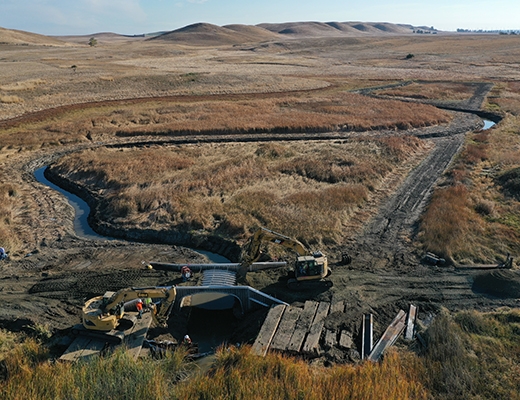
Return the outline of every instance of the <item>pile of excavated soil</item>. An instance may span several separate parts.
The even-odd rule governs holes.
[[[499,269],[480,274],[474,278],[473,289],[478,292],[502,298],[520,298],[520,271],[516,270],[501,270]]]

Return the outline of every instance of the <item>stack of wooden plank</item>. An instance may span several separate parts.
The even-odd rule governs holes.
[[[320,355],[321,351],[320,340],[323,336],[324,330],[325,319],[331,310],[331,304],[327,302],[306,301],[303,308],[281,305],[271,308],[253,346],[253,353],[264,356],[269,350],[314,356]],[[339,308],[344,309],[343,303],[333,309]],[[335,336],[335,333],[330,333],[329,337]]]

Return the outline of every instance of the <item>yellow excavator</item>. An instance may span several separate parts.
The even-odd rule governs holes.
[[[270,243],[282,246],[298,254],[294,268],[294,275],[289,278],[287,284],[288,288],[293,290],[305,288],[305,283],[314,283],[318,282],[327,287],[332,287],[332,281],[323,279],[330,274],[327,258],[321,251],[310,251],[298,240],[273,231],[261,226],[248,240],[242,248],[239,276],[244,276],[250,265],[257,261],[261,254],[261,245]]]
[[[151,311],[154,319],[158,324],[164,326],[168,318],[171,306],[175,300],[176,294],[176,290],[174,286],[160,287],[127,288],[114,292],[107,292],[102,296],[98,296],[91,299],[86,302],[82,309],[82,324],[85,329],[75,329],[74,333],[106,340],[113,343],[120,343],[124,337],[124,333],[120,330],[116,330],[122,319],[125,314],[125,303],[129,302],[136,299],[161,299],[159,310],[153,303]]]

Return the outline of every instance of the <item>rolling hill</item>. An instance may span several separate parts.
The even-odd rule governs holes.
[[[405,35],[412,34],[416,28],[411,25],[386,23],[382,22],[317,22],[310,21],[306,22],[266,23],[255,25],[234,24],[221,26],[208,23],[196,23],[171,31],[129,36],[108,32],[97,33],[88,35],[52,36],[46,36],[22,31],[0,28],[0,44],[64,46],[74,44],[88,44],[90,37],[95,37],[99,44],[124,41],[145,40],[169,41],[188,46],[217,46],[264,42],[286,38],[301,38],[342,37],[349,36],[354,37],[396,35]]]
[[[0,27],[0,44],[21,45],[32,45],[55,46],[65,46],[68,44],[63,41],[56,38],[18,30],[6,29]]]

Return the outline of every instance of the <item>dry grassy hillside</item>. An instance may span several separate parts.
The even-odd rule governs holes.
[[[14,45],[31,45],[54,46],[66,46],[66,43],[58,39],[47,36],[37,34],[23,31],[1,28],[0,26],[0,46],[5,44]]]
[[[160,41],[172,41],[186,44],[204,46],[214,46],[231,45],[252,42],[259,42],[277,39],[278,35],[260,27],[241,25],[230,25],[222,27],[207,23],[197,23],[158,36],[150,39]]]

